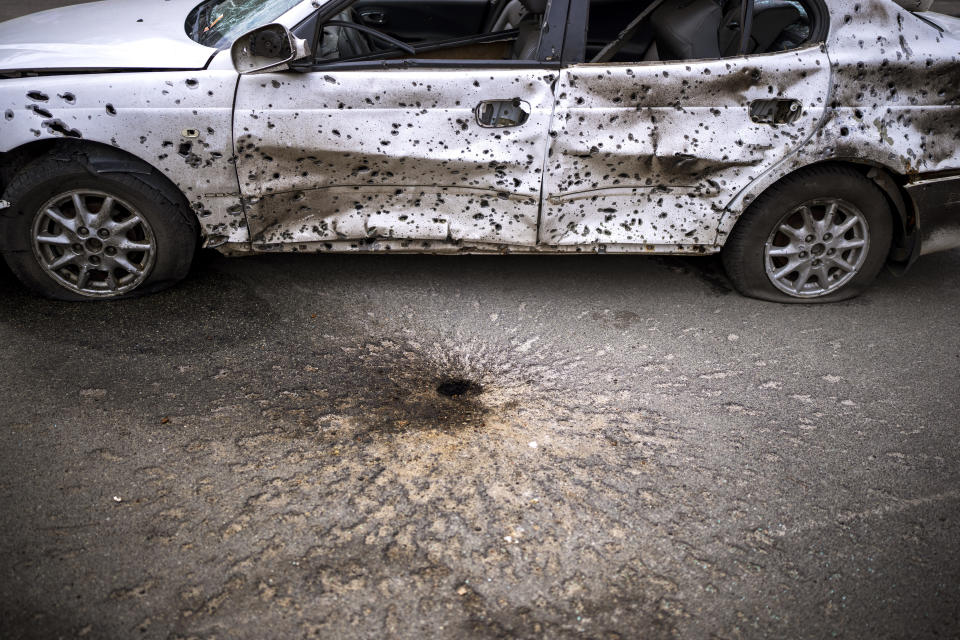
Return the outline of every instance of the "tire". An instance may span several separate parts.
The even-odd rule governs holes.
[[[858,296],[872,283],[886,262],[892,241],[892,214],[885,196],[878,186],[852,168],[836,165],[823,165],[802,170],[781,180],[758,197],[736,224],[721,254],[726,272],[737,290],[747,296],[782,303],[825,303],[845,300]]]
[[[0,236],[4,241],[6,263],[26,287],[48,298],[70,301],[115,300],[156,292],[181,281],[189,272],[197,245],[198,222],[182,195],[165,177],[143,163],[108,150],[57,150],[38,159],[19,172],[11,181],[3,196],[12,206],[0,218]],[[111,163],[111,173],[97,173],[92,167],[98,159]]]

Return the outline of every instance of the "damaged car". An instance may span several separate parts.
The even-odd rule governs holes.
[[[860,294],[886,265],[900,273],[922,255],[960,246],[960,20],[931,12],[924,0],[204,0],[108,0],[35,14],[0,24],[0,248],[13,273],[39,294],[66,300],[115,299],[159,290],[185,277],[199,246],[238,256],[270,252],[721,254],[731,282],[745,295],[780,302],[830,302]]]

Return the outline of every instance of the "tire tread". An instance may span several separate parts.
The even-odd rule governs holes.
[[[852,167],[836,164],[824,164],[804,168],[783,178],[768,188],[751,203],[732,230],[721,253],[721,259],[728,276],[738,291],[744,295],[775,302],[802,304],[814,304],[834,302],[852,298],[863,292],[882,267],[888,253],[892,232],[892,216],[883,193],[879,186]],[[863,198],[876,200],[886,224],[871,232],[871,243],[886,246],[873,248],[867,260],[875,262],[873,251],[883,250],[882,260],[865,268],[847,285],[828,295],[816,298],[796,298],[779,291],[766,279],[765,268],[755,246],[758,235],[767,236],[772,223],[770,219],[783,213],[782,202],[791,200],[797,191],[809,190],[809,185],[833,181],[842,180],[861,190]],[[758,280],[757,269],[763,274],[764,287]]]
[[[173,228],[174,235],[183,241],[168,243],[172,252],[167,257],[166,270],[155,267],[155,273],[136,289],[114,299],[134,297],[155,292],[168,287],[185,277],[192,264],[199,234],[199,222],[181,192],[162,174],[142,161],[119,153],[111,153],[109,149],[55,148],[27,164],[11,178],[2,197],[13,204],[12,209],[16,209],[17,203],[39,186],[70,172],[77,173],[79,168],[93,175],[102,175],[139,193],[156,204]],[[52,282],[39,281],[24,260],[33,260],[33,256],[25,257],[22,252],[13,252],[3,256],[12,272],[27,286],[45,296],[62,300],[81,301],[95,300],[74,293]],[[131,163],[131,171],[95,174],[91,160],[99,156],[122,159]],[[6,219],[7,232],[18,223]],[[18,215],[28,215],[21,211]]]

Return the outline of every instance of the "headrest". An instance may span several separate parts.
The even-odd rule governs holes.
[[[546,13],[546,11],[548,0],[520,0],[525,9],[530,13],[536,15],[540,15]]]
[[[651,23],[660,60],[716,59],[721,57],[719,41],[719,31],[723,17],[720,5],[712,0],[682,0],[675,2],[668,2],[660,6],[651,16]]]

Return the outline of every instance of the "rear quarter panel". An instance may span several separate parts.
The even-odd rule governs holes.
[[[770,171],[756,179],[727,205],[728,214],[721,223],[721,234],[728,234],[742,211],[760,193],[780,178],[804,166],[827,160],[850,160],[884,167],[911,180],[922,175],[960,168],[960,38],[948,32],[942,32],[890,0],[832,0],[827,3],[832,17],[827,44],[832,76],[830,101],[823,123],[811,138],[794,153]]]

